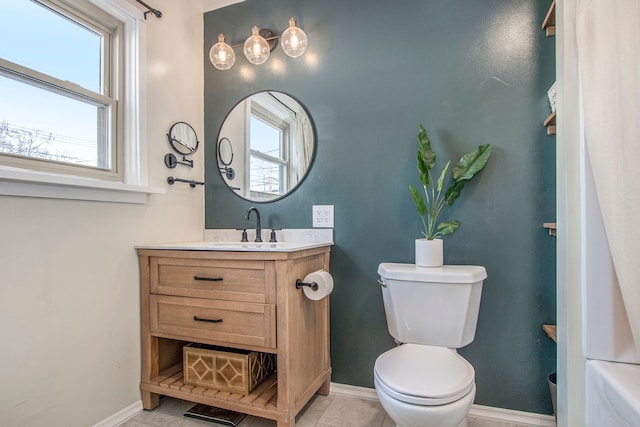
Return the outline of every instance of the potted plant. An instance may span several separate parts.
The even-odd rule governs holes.
[[[443,265],[443,251],[442,238],[455,232],[462,224],[457,220],[438,222],[444,206],[452,205],[458,198],[466,182],[472,179],[487,164],[493,147],[489,144],[481,145],[474,150],[462,156],[458,162],[451,170],[451,183],[444,192],[446,175],[451,162],[449,161],[442,170],[437,180],[433,180],[432,171],[436,163],[436,155],[432,148],[424,126],[420,124],[417,138],[419,146],[417,154],[417,166],[424,191],[424,197],[416,187],[410,184],[409,188],[424,228],[422,232],[424,238],[416,239],[415,264],[421,267],[439,267]]]

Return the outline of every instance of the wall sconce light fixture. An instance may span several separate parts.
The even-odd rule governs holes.
[[[242,44],[230,45],[226,43],[224,34],[218,35],[218,42],[211,47],[209,55],[210,60],[214,67],[219,70],[228,70],[235,64],[235,55],[234,48],[243,47],[244,54],[248,61],[256,65],[266,62],[269,56],[271,51],[275,48],[277,39],[280,39],[284,53],[289,56],[295,58],[304,54],[307,47],[307,37],[304,31],[297,26],[294,18],[289,19],[289,27],[279,36],[275,35],[271,30],[265,29],[260,29],[255,26],[252,29],[252,35]]]

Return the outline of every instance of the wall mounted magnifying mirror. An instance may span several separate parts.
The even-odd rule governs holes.
[[[186,159],[186,156],[193,154],[198,150],[199,142],[195,130],[188,124],[184,122],[176,122],[171,127],[167,135],[170,145],[175,152],[182,155],[182,162],[178,161],[176,157],[171,152],[165,156],[165,165],[170,168],[175,168],[177,164],[183,164],[193,167],[193,160]]]
[[[295,189],[302,181],[310,168],[315,152],[315,132],[309,116],[304,107],[295,99],[284,93],[272,91],[266,91],[251,95],[241,101],[229,112],[222,125],[218,137],[217,150],[217,161],[223,179],[230,189],[241,197],[254,202],[266,202],[276,200],[285,196]]]

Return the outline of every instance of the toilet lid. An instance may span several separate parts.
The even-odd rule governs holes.
[[[410,403],[429,405],[450,403],[460,398],[473,390],[475,374],[473,367],[454,350],[446,348],[412,344],[405,344],[386,352],[379,356],[375,363],[374,373],[380,385],[389,394],[396,399]]]

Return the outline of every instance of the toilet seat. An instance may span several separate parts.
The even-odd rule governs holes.
[[[443,405],[460,399],[469,393],[474,387],[475,372],[472,366],[453,349],[413,344],[405,344],[386,352],[379,356],[375,363],[374,372],[377,385],[389,396],[406,403],[426,406]]]

